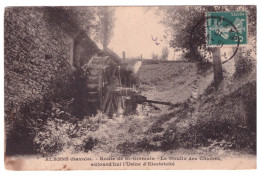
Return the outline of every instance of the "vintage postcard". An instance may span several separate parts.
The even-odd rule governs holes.
[[[162,170],[189,169],[256,169],[256,5],[240,6],[219,6],[138,6],[126,7],[102,6],[6,7],[4,17],[4,60],[5,160],[5,167],[9,170],[148,170],[158,169]]]

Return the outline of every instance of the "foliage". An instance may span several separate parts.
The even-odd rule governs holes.
[[[38,150],[40,153],[44,153],[49,152],[53,153],[61,151],[70,139],[69,134],[73,128],[73,126],[72,124],[65,121],[64,123],[62,120],[56,118],[53,120],[52,121],[49,117],[46,124],[47,125],[44,125],[42,129],[37,134],[34,140],[34,142],[37,147],[39,147]]]
[[[247,148],[250,150],[254,149],[254,137],[255,130],[248,127],[246,116],[243,115],[239,104],[233,105],[231,103],[242,101],[241,99],[247,103],[252,102],[251,92],[255,89],[255,85],[249,85],[244,86],[233,94],[224,97],[218,101],[212,99],[209,101],[204,100],[200,102],[211,102],[201,107],[198,115],[194,117],[194,107],[192,103],[188,101],[181,103],[177,109],[161,114],[151,108],[145,106],[137,115],[121,116],[114,115],[112,119],[101,113],[91,117],[86,117],[82,120],[77,119],[68,113],[63,111],[59,104],[53,103],[50,112],[45,120],[41,118],[35,118],[34,122],[27,124],[27,128],[34,130],[33,141],[36,151],[42,154],[53,154],[68,149],[74,152],[87,152],[91,150],[104,152],[129,154],[137,152],[169,150],[182,147],[184,148],[218,146],[228,149],[240,149]],[[252,109],[250,103],[247,110]],[[251,123],[252,127],[256,124]]]
[[[86,33],[90,35],[94,33],[97,25],[97,20],[95,16],[97,9],[92,7],[45,7],[46,11],[46,17],[49,22],[58,24],[65,29],[68,29],[70,33],[71,32],[80,30],[84,30]]]
[[[185,7],[162,7],[158,10],[162,13],[163,18],[161,22],[164,25],[168,28],[168,34],[167,38],[169,39],[170,47],[174,48],[178,48],[189,49],[190,43],[189,45],[190,39],[190,37],[192,29],[196,24],[198,22],[204,17],[205,8],[201,6],[189,6]],[[194,33],[195,37],[194,38],[193,45],[197,47],[201,45],[201,42],[205,41],[204,40],[204,35],[200,34],[204,34],[205,30],[202,23],[200,30],[199,28],[200,33]],[[190,53],[190,50],[187,52]]]
[[[158,54],[152,53],[152,59],[154,60],[158,60]]]
[[[103,50],[106,50],[107,46],[109,43],[113,35],[114,21],[115,20],[114,17],[115,9],[112,7],[98,7],[97,14],[96,12],[97,17],[98,21],[97,19],[96,30],[96,34],[94,38],[96,40],[102,44],[103,46]]]
[[[92,137],[91,133],[97,130],[99,126],[105,122],[109,118],[101,113],[98,113],[95,117],[85,118],[83,120],[79,120],[72,116],[56,108],[53,113],[52,117],[48,118],[45,124],[38,130],[34,140],[34,143],[37,148],[37,152],[45,154],[50,153],[56,153],[64,150],[69,149],[73,151],[83,151],[87,152],[93,148],[97,141],[96,138]],[[64,114],[71,118],[64,120]]]
[[[70,103],[66,100],[55,102],[51,100],[46,95],[43,99],[25,103],[22,103],[17,109],[13,106],[6,107],[6,111],[5,120],[7,137],[6,144],[7,149],[9,155],[16,154],[29,154],[36,153],[37,149],[33,143],[35,137],[38,132],[46,126],[46,124],[50,125],[51,124],[49,121],[56,118],[62,119],[64,121],[73,120],[77,119],[70,114],[69,113],[69,109],[68,104]],[[15,112],[11,110],[16,109]],[[8,108],[11,108],[9,112]]]
[[[69,31],[69,33],[73,33],[73,31],[83,30],[84,31],[89,35],[91,36],[97,41],[101,43],[106,46],[108,45],[113,34],[114,20],[114,8],[110,7],[46,7],[46,11],[48,12],[49,16],[48,20],[53,23],[57,23]]]
[[[234,92],[227,95],[217,95],[213,93],[209,99],[202,99],[198,107],[198,114],[194,105],[188,100],[184,103],[180,103],[179,107],[167,112],[163,114],[154,114],[152,109],[147,107],[142,109],[141,114],[122,117],[117,117],[102,124],[92,133],[92,137],[98,140],[97,145],[93,149],[105,152],[119,152],[125,154],[131,154],[136,152],[149,151],[161,151],[170,150],[178,148],[193,148],[204,147],[213,148],[220,147],[224,149],[245,150],[250,153],[255,153],[255,135],[256,137],[255,122],[254,114],[255,99],[254,94],[256,85],[253,83],[247,83]],[[244,106],[249,108],[243,110]]]
[[[162,20],[161,23],[167,27],[167,31],[166,35],[172,48],[178,48],[187,49],[186,54],[187,53],[186,57],[190,60],[195,60],[200,61],[205,60],[200,55],[196,55],[197,59],[194,59],[194,55],[191,49],[191,44],[194,50],[200,48],[204,50],[211,51],[211,48],[206,47],[205,30],[205,25],[204,21],[205,17],[205,12],[230,11],[239,11],[246,10],[248,13],[249,21],[250,21],[248,25],[249,33],[255,35],[256,30],[255,26],[256,18],[256,6],[180,6],[177,7],[161,7],[157,10],[158,15],[162,16]],[[190,38],[192,34],[192,39]]]
[[[163,47],[161,56],[161,60],[168,60],[168,58],[169,52],[168,47]]]
[[[241,53],[239,53],[239,59],[236,63],[235,65],[236,71],[234,75],[234,77],[241,77],[251,72],[253,67],[254,67],[253,60],[253,59],[250,55],[246,55],[246,56]]]

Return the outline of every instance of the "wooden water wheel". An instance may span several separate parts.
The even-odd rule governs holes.
[[[121,86],[121,82],[119,77],[115,75],[118,68],[117,64],[108,56],[104,57],[93,56],[87,65],[82,67],[87,73],[87,84],[86,88],[87,96],[86,94],[87,100],[87,104],[95,111],[99,110],[111,117],[115,113],[119,113],[123,112],[124,105],[124,101],[123,96],[118,95],[113,92],[117,88]]]

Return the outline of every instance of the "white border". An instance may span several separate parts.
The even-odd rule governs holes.
[[[2,122],[0,122],[0,130],[2,133],[0,137],[0,177],[7,177],[14,176],[21,177],[26,176],[26,178],[44,177],[49,176],[58,176],[67,177],[78,176],[82,175],[90,177],[114,177],[129,177],[133,178],[133,176],[144,177],[164,177],[168,176],[175,177],[186,177],[193,178],[199,176],[200,178],[205,177],[209,178],[210,177],[234,177],[238,178],[253,177],[259,177],[260,173],[259,169],[255,170],[224,171],[199,171],[201,170],[193,171],[147,171],[149,170],[143,171],[71,171],[63,172],[59,171],[55,172],[51,171],[35,172],[24,172],[6,171],[3,166],[4,166],[3,161],[4,160],[3,153],[4,153],[3,148],[3,132],[4,124],[3,126],[4,111],[3,113],[4,105],[4,73],[3,60],[2,61],[2,65],[0,65],[1,79],[1,85],[0,89],[1,95],[1,116]],[[194,1],[184,0],[180,1],[160,0],[150,0],[146,1],[140,0],[133,0],[129,1],[115,0],[111,1],[101,0],[90,1],[82,0],[83,1],[75,0],[43,0],[39,1],[35,0],[5,0],[1,2],[1,31],[0,35],[1,43],[1,49],[0,54],[2,59],[4,59],[3,48],[4,48],[3,43],[3,25],[4,7],[9,6],[61,6],[59,5],[66,6],[74,6],[79,5],[83,6],[87,5],[91,6],[96,5],[119,5],[130,6],[136,5],[140,6],[145,5],[216,5],[217,2],[220,5],[255,5],[260,2],[256,0],[247,0],[246,2],[243,0],[235,0],[231,1],[227,0],[220,0],[204,1],[200,0]],[[257,29],[259,26],[259,17],[257,17]],[[259,134],[257,138],[257,143],[259,143]],[[257,123],[259,130],[259,119]],[[257,104],[257,108],[260,108],[259,104]],[[257,79],[259,77],[257,71]],[[257,89],[259,87],[257,81]],[[257,151],[259,153],[259,145]],[[259,52],[259,48],[257,48],[258,53]],[[259,154],[257,160],[259,161]],[[256,43],[259,45],[259,42]],[[258,62],[257,67],[258,69]]]

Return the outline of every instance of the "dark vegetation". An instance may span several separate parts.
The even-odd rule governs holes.
[[[90,135],[100,127],[100,125],[106,123],[109,118],[105,115],[98,113],[96,109],[86,103],[86,94],[84,86],[87,82],[86,77],[87,73],[80,69],[81,70],[76,70],[69,80],[70,85],[62,89],[58,82],[53,86],[53,92],[51,92],[41,100],[35,100],[34,102],[26,103],[20,106],[19,112],[13,114],[11,110],[7,110],[5,119],[6,129],[6,155],[15,155],[34,154],[39,153],[44,155],[58,153],[67,148],[73,149],[75,151],[82,151],[87,152],[93,148],[100,140]],[[123,67],[120,70],[121,82],[125,87],[129,87],[137,83],[137,76],[133,75],[133,72]],[[66,91],[60,91],[61,89]]]
[[[196,109],[199,109],[199,113],[196,117],[192,116],[195,110],[194,106],[188,102],[183,104],[180,109],[181,110],[171,112],[167,114],[149,118],[151,123],[150,127],[144,132],[143,138],[136,142],[134,141],[128,141],[124,142],[117,147],[119,151],[125,154],[128,154],[136,152],[149,151],[165,151],[180,148],[187,148],[185,149],[206,147],[211,148],[216,147],[220,147],[225,150],[231,150],[242,151],[254,154],[256,153],[256,107],[255,109],[256,101],[254,95],[256,85],[253,83],[246,84],[235,92],[219,100],[215,98],[214,94],[211,95],[212,99],[209,101],[205,101],[208,99],[201,99],[202,104]],[[243,110],[247,113],[244,115]],[[202,102],[207,102],[206,104]]]
[[[183,95],[186,91],[190,92],[191,85],[197,80],[193,75],[206,75],[207,70],[212,67],[210,63],[199,63],[199,72],[195,71],[191,62],[176,62],[145,60],[144,65],[155,65],[148,70],[140,73],[140,80],[131,72],[124,68],[120,70],[121,81],[124,86],[130,86],[134,83],[139,83],[142,91],[148,91],[152,88],[159,88],[158,95],[179,103],[178,107],[169,108],[169,110],[161,112],[149,106],[143,106],[142,110],[132,115],[109,118],[98,111],[96,115],[87,114],[88,107],[84,100],[84,86],[85,82],[84,73],[78,69],[70,78],[66,78],[66,84],[60,82],[60,78],[51,80],[48,85],[49,91],[43,98],[23,103],[18,107],[10,105],[5,108],[6,155],[41,154],[56,154],[69,148],[72,152],[86,152],[90,151],[117,152],[125,154],[147,151],[163,151],[182,148],[220,147],[227,150],[236,150],[256,154],[256,96],[255,59],[241,55],[240,59],[236,65],[236,72],[233,78],[227,81],[231,84],[225,84],[226,80],[220,84],[218,91],[215,90],[214,85],[209,86],[201,96],[195,101],[189,97],[177,102],[176,96]],[[186,45],[189,30],[186,29],[184,35],[174,41],[182,45]],[[175,68],[167,71],[164,69],[171,63],[176,64]],[[169,88],[177,94],[170,96],[164,93]],[[55,14],[64,9],[50,9],[49,13]],[[154,70],[167,72],[167,75],[162,75]],[[51,60],[53,56],[44,55],[46,60]],[[192,11],[189,15],[191,19],[195,11]],[[65,13],[64,17],[71,18],[69,14]],[[74,28],[79,24],[73,24]],[[157,64],[165,64],[160,66]]]
[[[206,45],[206,35],[205,37],[206,31],[205,24],[203,23],[196,25],[205,18],[205,13],[208,12],[236,11],[248,11],[248,17],[249,21],[248,26],[249,35],[255,38],[256,30],[256,6],[188,6],[190,7],[184,6],[180,7],[162,7],[158,8],[158,12],[163,18],[161,22],[164,26],[168,27],[168,36],[166,37],[170,39],[170,47],[177,49],[186,49],[185,58],[190,61],[194,61],[201,62],[208,59],[204,58],[195,51],[199,48],[208,51],[214,50]],[[192,40],[190,38],[192,34]],[[192,48],[196,50],[192,50]]]
[[[6,120],[6,124],[11,128],[7,134],[7,155],[40,153],[44,155],[58,153],[65,149],[69,149],[75,152],[85,152],[99,150],[106,152],[118,152],[124,154],[129,154],[146,151],[165,151],[180,148],[186,149],[207,147],[208,148],[219,147],[225,150],[233,150],[256,154],[256,83],[255,79],[250,79],[250,75],[255,75],[250,72],[245,71],[240,77],[235,77],[229,87],[229,91],[223,84],[217,92],[210,86],[206,89],[204,94],[195,102],[188,99],[164,113],[159,113],[152,108],[147,107],[138,115],[132,115],[110,119],[101,113],[94,116],[85,116],[84,119],[79,119],[71,114],[69,105],[69,101],[62,101],[50,102],[47,98],[21,107],[21,115]],[[12,113],[8,116],[12,117]]]
[[[237,72],[232,79],[226,79],[220,86],[218,91],[215,90],[213,84],[209,86],[196,102],[190,99],[185,100],[179,107],[170,109],[167,113],[156,116],[149,117],[151,124],[144,133],[144,138],[136,142],[127,142],[122,144],[120,148],[122,152],[126,153],[123,148],[127,147],[126,152],[127,153],[143,151],[152,151],[169,150],[179,148],[199,148],[206,147],[211,149],[215,147],[220,147],[225,150],[231,150],[242,151],[254,154],[256,153],[256,83],[254,69],[252,62],[242,68],[240,72],[240,77],[237,77]],[[147,83],[148,75],[145,78],[143,73],[141,83],[152,86],[160,87],[164,86],[163,82],[166,78],[154,83],[151,82]],[[154,68],[155,72],[158,72],[159,68]],[[184,72],[182,72],[181,76],[185,76]],[[242,58],[239,60],[244,60],[247,58]],[[173,84],[172,88],[177,88]],[[224,83],[228,81],[229,85]],[[188,84],[185,89],[188,90]],[[171,85],[171,83],[166,84]]]
[[[239,54],[240,56],[238,61],[235,66],[236,68],[236,72],[234,76],[235,77],[237,78],[242,77],[245,75],[249,74],[252,70],[253,69],[255,64],[254,63],[254,59],[249,55],[246,57],[241,55],[243,54]]]

